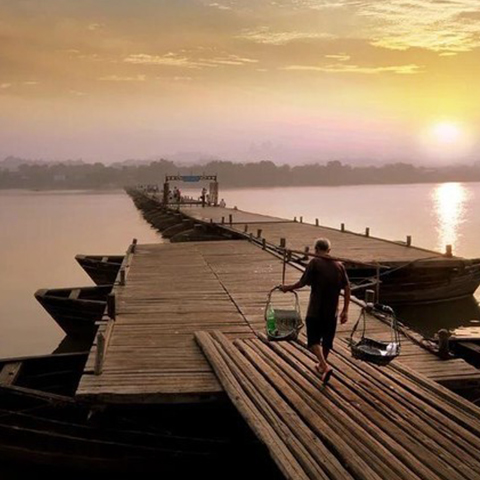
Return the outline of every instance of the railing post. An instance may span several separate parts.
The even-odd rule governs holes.
[[[343,223],[341,223],[341,231],[344,232],[345,232],[345,224]]]
[[[103,368],[103,363],[105,347],[105,338],[102,333],[98,333],[96,339],[96,352],[94,370],[94,375],[101,375]]]
[[[319,220],[317,217],[315,220],[315,225],[318,226],[319,226]]]
[[[368,227],[366,227],[365,232],[365,236],[368,237],[370,236],[370,228]]]
[[[446,249],[445,256],[448,257],[452,257],[453,255],[453,250],[452,245],[446,245]]]
[[[114,293],[110,293],[107,297],[107,313],[110,318],[114,320],[115,318],[115,312],[116,308],[115,303],[115,295]]]
[[[406,238],[406,246],[410,247],[412,242],[412,238],[409,234]]]
[[[257,238],[260,238],[262,233],[262,229],[257,229]]]
[[[442,329],[438,331],[438,351],[440,358],[444,359],[448,359],[450,355],[449,344],[450,333],[447,329]]]
[[[126,275],[125,268],[122,267],[120,270],[120,285],[123,286],[125,285],[126,281]]]

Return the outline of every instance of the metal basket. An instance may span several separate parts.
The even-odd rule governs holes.
[[[295,301],[292,309],[280,308],[274,308],[272,305],[272,294],[276,291],[280,291],[280,287],[276,286],[270,291],[267,297],[267,301],[264,313],[267,337],[271,341],[280,341],[293,340],[297,339],[299,332],[303,326],[298,296],[296,292],[289,292],[294,295]],[[275,326],[269,324],[268,313],[270,309],[273,313]]]
[[[391,337],[390,341],[380,341],[366,337],[366,315],[367,307],[363,307],[359,317],[352,330],[350,337],[350,346],[353,357],[367,362],[381,366],[386,366],[400,354],[400,339],[397,324],[396,317],[392,309],[386,306],[377,305],[376,308],[388,314],[391,319]],[[361,337],[358,341],[354,341],[354,335],[361,320],[363,320],[363,329]]]

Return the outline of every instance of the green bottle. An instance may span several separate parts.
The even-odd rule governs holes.
[[[275,314],[274,310],[270,305],[267,311],[267,332],[272,335],[276,334],[276,325]]]

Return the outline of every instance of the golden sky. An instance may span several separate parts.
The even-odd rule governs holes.
[[[335,159],[362,163],[403,160],[427,164],[477,160],[480,119],[480,94],[477,86],[480,75],[480,0],[223,0],[218,2],[195,0],[0,0],[0,159],[8,154],[34,158],[80,158],[106,161],[163,156],[185,151],[242,161],[267,159],[294,164]],[[445,142],[442,136],[453,124],[458,135]]]

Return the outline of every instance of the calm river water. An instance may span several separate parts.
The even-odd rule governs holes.
[[[143,219],[127,195],[122,192],[95,193],[87,192],[46,192],[2,191],[0,195],[0,357],[48,353],[55,349],[63,337],[62,332],[34,298],[33,294],[38,288],[92,285],[91,281],[73,259],[76,253],[105,254],[122,254],[134,236],[142,243],[162,242],[161,238]],[[343,222],[349,230],[362,231],[368,226],[372,235],[397,240],[411,234],[415,245],[433,249],[444,250],[446,244],[452,244],[456,254],[471,257],[480,257],[480,243],[477,238],[480,232],[480,184],[445,183],[436,185],[359,186],[347,187],[318,187],[222,190],[221,195],[229,206],[236,206],[241,209],[289,218],[302,215],[307,222],[319,218],[322,224],[337,227]],[[403,309],[400,313],[403,318],[427,334],[433,333],[443,326],[475,325],[480,316],[476,301],[471,300],[430,307]]]

